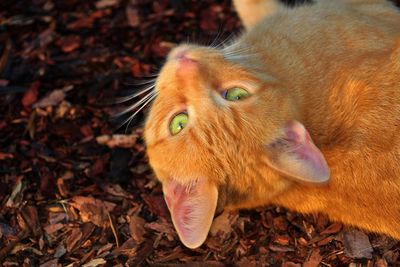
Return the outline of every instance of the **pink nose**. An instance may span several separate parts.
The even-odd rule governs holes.
[[[199,66],[198,62],[194,59],[190,58],[190,55],[188,55],[187,51],[182,51],[177,54],[175,58],[177,59],[179,63],[176,74],[179,76],[187,77],[192,75],[196,75],[197,72],[198,74]]]
[[[185,48],[184,49],[177,51],[176,56],[175,54],[174,58],[178,59],[182,59],[185,58],[186,54],[188,50]]]

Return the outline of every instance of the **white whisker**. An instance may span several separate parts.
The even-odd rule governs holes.
[[[144,103],[137,111],[136,111],[127,119],[121,124],[121,126],[127,123],[127,125],[125,131],[126,133],[127,131],[129,126],[134,117],[145,107],[155,98],[157,94],[155,93],[145,102]]]
[[[142,89],[138,92],[134,94],[128,96],[122,97],[117,98],[115,102],[117,104],[126,102],[135,98],[145,93],[154,89],[155,85],[156,84],[152,84]]]
[[[126,82],[124,82],[124,84],[129,85],[137,86],[151,84],[149,83],[154,83],[156,81],[157,77],[154,78],[146,80],[138,81],[134,81],[130,83]]]
[[[217,48],[218,47],[217,43],[220,41],[218,41],[219,39],[222,35],[222,27],[220,26],[218,30],[217,34],[212,42],[209,46],[209,47],[213,48]]]
[[[214,48],[221,49],[223,50],[226,44],[229,44],[227,43],[231,42],[232,38],[233,35],[234,37],[235,33],[231,33],[223,40],[221,41],[223,42],[221,42]]]
[[[114,117],[118,117],[127,113],[133,110],[139,106],[143,103],[145,102],[150,98],[154,97],[157,94],[153,91],[146,95],[141,99],[137,102],[123,111],[120,112],[112,116]]]

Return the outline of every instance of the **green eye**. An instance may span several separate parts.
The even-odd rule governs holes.
[[[175,115],[171,121],[169,126],[171,134],[174,135],[178,134],[187,124],[188,122],[188,115],[185,113],[178,113],[180,114]]]
[[[227,100],[230,101],[237,101],[246,98],[250,96],[250,93],[244,89],[239,87],[234,87],[232,88],[227,90],[223,92],[222,96]]]

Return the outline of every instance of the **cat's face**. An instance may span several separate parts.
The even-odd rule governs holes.
[[[302,176],[290,170],[283,170],[292,157],[283,153],[292,145],[286,142],[299,138],[306,140],[308,132],[302,133],[301,124],[286,126],[295,117],[290,97],[286,96],[283,85],[276,81],[265,79],[255,71],[245,67],[252,63],[250,58],[244,65],[230,59],[230,56],[217,49],[211,48],[185,45],[174,49],[170,54],[156,81],[157,96],[152,105],[145,127],[145,137],[150,163],[162,185],[166,201],[171,213],[174,224],[182,241],[189,247],[197,247],[205,240],[215,212],[224,208],[248,208],[268,203],[270,198],[285,191],[292,184],[292,180],[283,178],[281,172],[294,176]],[[317,169],[323,165],[317,162]]]

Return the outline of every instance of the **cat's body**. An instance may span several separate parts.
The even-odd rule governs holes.
[[[158,94],[148,118],[145,133],[150,162],[162,184],[175,226],[183,242],[191,248],[202,244],[208,232],[216,206],[220,209],[250,208],[270,204],[277,204],[299,212],[328,214],[331,219],[368,230],[387,234],[400,240],[400,79],[400,13],[387,1],[322,1],[290,10],[284,9],[275,2],[266,0],[238,0],[234,2],[248,31],[227,47],[222,49],[192,46],[181,46],[172,51],[157,81],[156,88]],[[179,134],[170,135],[169,124],[174,115],[181,112],[188,114],[189,122]],[[251,96],[238,102],[230,102],[220,96],[228,89],[237,86],[245,88]]]

